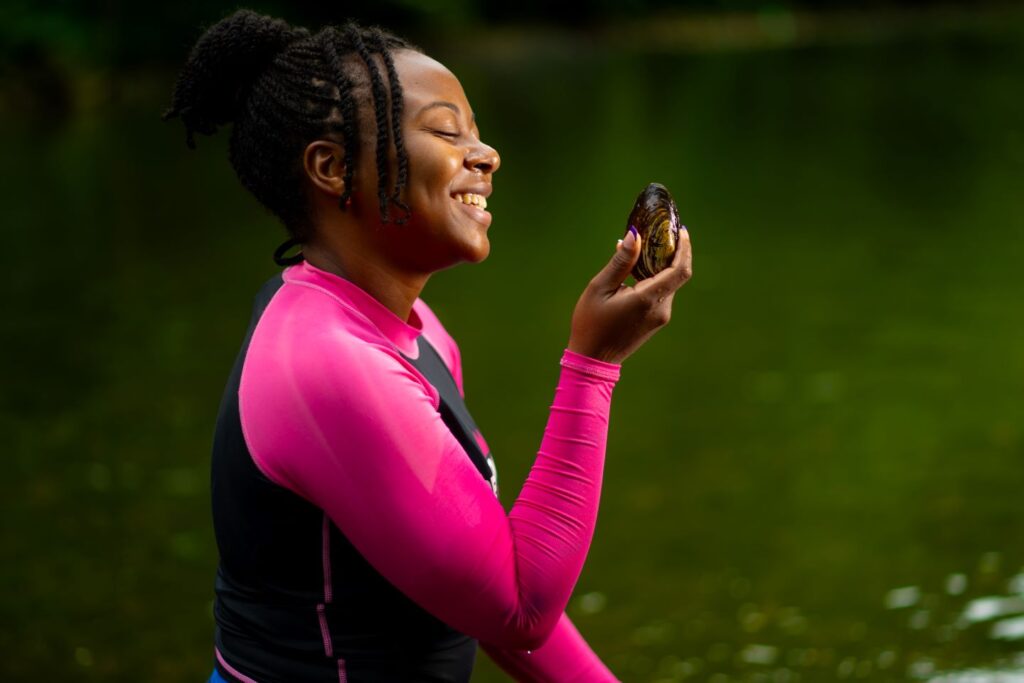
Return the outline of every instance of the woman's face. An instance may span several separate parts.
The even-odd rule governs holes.
[[[352,202],[364,204],[355,215],[372,211],[380,240],[380,248],[398,266],[421,272],[432,272],[465,261],[480,262],[489,254],[488,229],[491,223],[491,212],[460,201],[455,195],[470,193],[487,198],[491,193],[494,172],[499,168],[500,158],[496,150],[482,142],[471,108],[459,81],[446,67],[428,56],[409,50],[396,50],[392,55],[404,96],[401,126],[405,150],[408,156],[407,181],[401,199],[409,206],[411,216],[405,225],[380,224],[377,192],[376,139],[374,119],[363,122],[364,135]],[[388,152],[392,183],[397,179],[397,154],[392,143]],[[391,204],[391,218],[403,216],[403,211]]]

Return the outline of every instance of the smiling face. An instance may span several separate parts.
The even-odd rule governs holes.
[[[364,104],[360,122],[361,146],[353,180],[351,211],[342,215],[336,208],[336,196],[329,224],[322,221],[320,229],[331,229],[330,223],[356,221],[356,228],[392,266],[416,272],[433,272],[464,261],[479,262],[488,256],[490,245],[487,234],[492,218],[482,198],[491,194],[493,176],[501,162],[496,150],[481,141],[474,114],[459,81],[446,67],[428,56],[411,50],[395,50],[392,56],[403,92],[402,137],[408,158],[407,179],[401,198],[412,214],[404,225],[382,224],[379,211],[375,116],[369,103]],[[393,194],[398,165],[394,143],[388,143],[391,184],[387,193]],[[390,92],[382,59],[377,58],[386,90]],[[391,218],[404,216],[402,210],[391,204]],[[358,88],[365,102],[370,93],[367,85]],[[344,172],[335,165],[332,172],[339,178]]]

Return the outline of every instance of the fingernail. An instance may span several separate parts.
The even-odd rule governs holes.
[[[631,251],[636,240],[637,232],[633,226],[631,226],[625,237],[623,241],[623,246]]]

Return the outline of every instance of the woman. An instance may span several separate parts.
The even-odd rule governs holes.
[[[550,416],[534,466],[510,514],[499,503],[495,463],[465,404],[459,348],[420,294],[431,274],[464,261],[481,262],[489,253],[487,200],[501,157],[482,141],[458,78],[415,46],[387,32],[350,23],[312,32],[242,9],[206,30],[193,49],[164,118],[181,117],[192,148],[194,131],[209,134],[231,121],[230,160],[244,186],[284,224],[290,236],[274,255],[282,269],[257,294],[250,326],[227,384],[216,426],[212,463],[213,517],[220,558],[215,587],[215,681],[469,681],[478,644],[509,674],[521,681],[616,681],[564,614],[593,535],[600,495],[611,395],[623,361],[668,320],[673,293],[690,277],[689,241],[684,239],[671,268],[631,288],[622,284],[639,255],[639,238],[631,231],[587,287],[576,306]],[[302,253],[286,258],[283,253],[298,244]]]

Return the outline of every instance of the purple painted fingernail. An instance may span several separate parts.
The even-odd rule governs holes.
[[[636,228],[632,225],[629,225],[629,230],[633,232],[634,236],[634,239],[638,238],[638,232]]]

